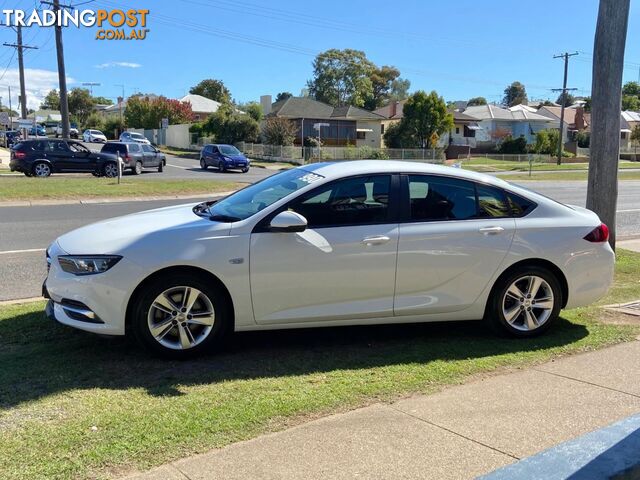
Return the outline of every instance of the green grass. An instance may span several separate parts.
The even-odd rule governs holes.
[[[42,313],[43,303],[0,307],[0,478],[22,479],[99,478],[120,475],[134,469],[142,469],[275,430],[321,415],[365,405],[374,401],[387,401],[416,392],[428,393],[477,375],[512,367],[525,367],[562,355],[598,348],[633,339],[638,331],[634,326],[599,323],[600,309],[593,307],[564,312],[561,320],[549,334],[528,341],[494,337],[479,322],[365,327],[277,332],[244,333],[233,336],[224,352],[194,361],[170,362],[152,359],[124,340],[107,340],[69,329],[47,320]],[[622,251],[619,255],[616,287],[603,303],[640,298],[640,255]]]
[[[586,171],[579,172],[573,171],[568,171],[561,174],[550,172],[534,172],[530,177],[528,173],[518,174],[502,175],[498,174],[497,177],[510,181],[527,180],[538,180],[542,181],[549,180],[559,180],[564,181],[569,180],[578,181],[582,180],[586,181],[589,173]],[[621,171],[617,174],[620,181],[631,180],[640,180],[640,171],[629,172]]]
[[[128,176],[123,177],[121,183],[117,185],[117,180],[91,177],[79,178],[55,177],[45,179],[21,177],[6,177],[0,178],[0,201],[59,199],[82,199],[110,197],[134,197],[215,193],[237,189],[240,185],[236,183],[212,180],[138,180]]]
[[[157,149],[167,154],[182,158],[199,159],[199,151],[174,148],[172,147],[162,146]]]
[[[459,159],[458,162],[461,162],[463,168],[482,172],[512,171],[518,171],[529,172],[529,162],[518,162],[514,161],[480,157],[473,157],[470,159]],[[533,171],[574,171],[588,170],[588,163],[565,163],[558,165],[555,163],[547,163],[535,162],[532,166]],[[619,165],[619,169],[640,168],[640,162],[635,162],[620,160]]]

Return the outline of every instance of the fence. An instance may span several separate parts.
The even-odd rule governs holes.
[[[358,147],[354,146],[340,147],[310,147],[288,146],[269,145],[240,142],[235,146],[249,157],[269,161],[281,161],[299,164],[313,163],[321,161],[335,161],[369,159],[387,159],[436,163],[443,163],[445,159],[443,149],[384,149],[365,146]]]
[[[485,164],[495,163],[496,161],[501,162],[515,162],[552,163],[556,160],[551,155],[545,154],[537,154],[533,153],[525,154],[505,154],[493,153],[481,154],[471,153],[470,156],[465,154],[458,155],[458,160],[466,160],[474,163]]]

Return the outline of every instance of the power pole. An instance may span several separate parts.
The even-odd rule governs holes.
[[[615,250],[616,228],[616,213],[618,189],[618,172],[620,141],[621,93],[625,47],[627,32],[630,0],[600,0],[594,44],[592,79],[592,105],[590,150],[586,208],[593,210],[608,227],[610,232],[609,242]]]
[[[36,49],[39,47],[24,45],[22,41],[22,27],[18,25],[16,26],[17,40],[15,44],[7,43],[2,44],[5,46],[17,49],[19,69],[20,92],[21,118],[27,118],[27,105],[25,80],[23,54],[24,49]]]
[[[62,126],[62,138],[69,138],[70,125],[69,121],[68,98],[66,79],[66,73],[64,59],[64,52],[62,34],[62,27],[56,23],[55,30],[55,35],[57,55],[57,60],[59,83],[60,106]],[[53,10],[57,15],[61,8],[59,0],[46,1],[42,0],[41,3],[53,6]],[[70,5],[63,5],[64,8],[74,8]]]
[[[560,55],[556,55],[552,58],[564,58],[564,74],[563,85],[562,89],[553,89],[553,91],[562,91],[561,117],[560,118],[560,132],[559,139],[557,164],[561,166],[562,158],[563,143],[564,122],[564,118],[565,102],[567,90],[576,90],[575,88],[567,89],[568,65],[568,61],[570,56],[578,55],[578,52],[570,53],[566,52]]]

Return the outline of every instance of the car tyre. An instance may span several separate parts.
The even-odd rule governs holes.
[[[162,159],[159,163],[158,168],[158,173],[162,173],[164,169],[164,163],[165,163]]]
[[[223,161],[219,161],[218,164],[218,170],[223,173],[226,172],[226,167]]]
[[[135,165],[132,171],[136,175],[140,175],[142,172],[142,164],[140,161],[136,161]]]
[[[208,169],[208,165],[207,165],[205,160],[202,157],[200,160],[200,167],[202,170],[206,170]]]
[[[247,173],[249,170],[249,168],[243,168],[242,171],[242,173]]]
[[[135,337],[144,348],[161,357],[169,359],[181,359],[190,358],[212,350],[222,345],[224,339],[231,330],[232,316],[230,306],[226,296],[220,289],[212,285],[208,279],[197,275],[180,273],[163,275],[144,287],[141,294],[136,298],[132,309],[131,326]],[[192,308],[187,310],[189,301],[184,299],[187,287],[191,291]],[[207,316],[208,311],[214,315]]]
[[[33,176],[42,178],[49,177],[51,174],[51,169],[50,165],[45,162],[37,162],[33,165],[32,174]]]
[[[552,272],[545,268],[532,265],[523,265],[501,276],[496,282],[490,295],[485,314],[485,321],[499,334],[523,338],[537,336],[547,331],[557,319],[563,304],[563,293],[558,279]]]
[[[102,173],[104,177],[110,178],[114,178],[118,176],[118,168],[116,163],[114,162],[109,162],[104,165]]]

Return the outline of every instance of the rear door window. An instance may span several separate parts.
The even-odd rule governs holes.
[[[511,216],[511,207],[504,191],[498,188],[486,185],[476,184],[478,199],[478,218],[503,218]]]
[[[468,181],[453,178],[424,175],[409,175],[410,221],[423,221],[463,220],[476,218],[476,197],[474,184]]]

